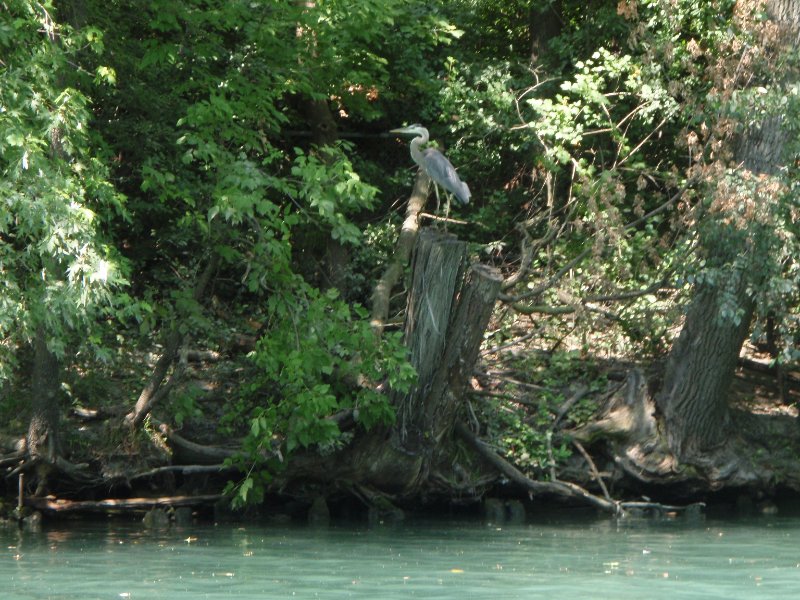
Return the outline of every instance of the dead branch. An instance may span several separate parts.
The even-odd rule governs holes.
[[[422,212],[418,214],[420,218],[425,218],[432,221],[444,223],[450,223],[460,225],[468,225],[471,224],[467,221],[451,218],[453,217],[443,217],[438,215]]]
[[[239,453],[235,450],[198,444],[190,441],[173,431],[167,424],[161,423],[158,428],[166,437],[173,450],[173,459],[183,461],[189,464],[200,465],[209,465],[216,466],[228,459],[235,457]]]
[[[667,505],[655,502],[631,501],[619,503],[621,507],[626,510],[656,510],[660,512],[689,512],[695,510],[700,510],[707,505],[703,502],[697,502],[686,505]]]
[[[589,467],[593,477],[600,487],[606,499],[612,501],[607,488],[594,462],[591,457],[582,445],[581,443],[573,439],[573,444],[586,461]]]
[[[651,285],[644,289],[613,293],[613,294],[590,296],[583,298],[581,302],[609,302],[637,298],[646,295],[654,293],[667,286],[667,281],[663,279]]]
[[[509,289],[518,283],[527,273],[532,262],[535,248],[529,233],[523,224],[518,224],[516,228],[522,234],[521,247],[521,252],[520,265],[517,271],[508,277],[502,282],[501,287],[502,291]]]
[[[561,278],[578,264],[591,253],[593,247],[588,247],[567,263],[558,271],[554,274],[544,283],[528,291],[518,295],[500,294],[497,299],[507,303],[515,303],[521,300],[533,297],[537,297],[555,285]]]
[[[391,291],[397,283],[408,263],[415,244],[419,228],[419,216],[427,200],[430,183],[430,178],[420,169],[415,180],[415,184],[407,205],[406,213],[390,264],[375,285],[372,296],[372,306],[371,325],[375,333],[379,335],[383,332],[388,316],[390,303]]]
[[[548,280],[536,287],[523,293],[516,295],[501,293],[498,299],[509,304],[513,304],[525,299],[538,297],[543,293],[554,286],[563,276],[590,254],[593,248],[589,246],[567,263],[558,271],[551,276]],[[642,216],[625,225],[623,229],[625,232],[634,230],[637,226],[670,207],[677,202],[692,185],[697,182],[698,178],[689,178],[679,190],[663,203],[659,206]]]
[[[571,305],[563,306],[539,305],[527,306],[519,302],[512,303],[512,308],[518,313],[526,315],[537,314],[558,315],[571,314],[577,311],[576,307]]]
[[[99,483],[101,479],[89,472],[89,465],[86,463],[73,463],[60,456],[56,456],[53,465],[58,472],[66,476],[72,481],[87,484]]]
[[[552,429],[555,430],[559,424],[561,420],[572,407],[581,399],[586,396],[589,391],[589,387],[585,384],[581,384],[572,396],[563,403],[560,408],[553,423]]]
[[[504,372],[494,372],[488,371],[484,374],[490,378],[531,390],[544,392],[555,391],[554,388],[549,388],[545,386],[524,382],[510,377],[504,376]]]
[[[42,461],[42,457],[33,457],[18,464],[18,466],[6,474],[6,478],[10,479],[26,471],[28,471],[37,466]]]
[[[454,431],[494,467],[511,480],[534,494],[551,494],[565,498],[579,500],[604,511],[616,515],[620,514],[622,510],[619,503],[594,495],[578,485],[561,481],[543,482],[530,479],[510,463],[500,456],[487,444],[481,440],[463,424],[457,423]]]
[[[83,407],[73,407],[69,410],[71,415],[84,422],[105,420],[110,416],[104,409],[90,409]]]
[[[218,362],[223,359],[223,355],[218,352],[211,350],[188,350],[186,355],[188,362]]]
[[[6,455],[0,458],[0,467],[4,467],[13,464],[17,463],[21,460],[26,456],[26,451],[27,450],[23,449],[11,454]]]
[[[563,232],[565,226],[558,227],[551,221],[547,231],[544,236],[535,240],[531,239],[528,228],[537,225],[541,219],[529,219],[517,224],[516,228],[523,236],[521,243],[520,260],[520,265],[517,271],[505,279],[501,287],[501,291],[505,291],[513,287],[523,279],[529,271],[534,257],[538,250],[546,246]],[[571,210],[566,222],[568,222],[573,211]]]
[[[488,355],[495,354],[510,347],[518,345],[536,336],[539,332],[534,330],[516,338],[514,338],[504,343],[491,347],[485,349],[481,351],[481,355],[485,356]]]

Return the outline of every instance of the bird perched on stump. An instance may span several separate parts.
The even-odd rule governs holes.
[[[438,203],[439,199],[438,186],[442,187],[451,195],[455,198],[460,205],[464,206],[468,204],[471,194],[468,185],[460,179],[452,163],[440,152],[432,147],[420,151],[420,147],[429,141],[429,133],[426,128],[418,124],[414,124],[405,127],[391,130],[392,133],[403,134],[409,134],[417,136],[410,143],[410,152],[412,158],[434,183]],[[448,200],[448,213],[449,211],[449,198]]]

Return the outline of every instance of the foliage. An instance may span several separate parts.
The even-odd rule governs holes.
[[[303,296],[272,296],[268,304],[268,316],[272,323],[266,335],[260,339],[252,358],[260,374],[247,386],[245,400],[237,409],[251,423],[244,445],[248,450],[242,460],[263,465],[265,451],[270,458],[276,454],[286,459],[296,450],[314,445],[324,452],[330,452],[348,442],[352,434],[343,434],[331,416],[343,410],[351,410],[355,420],[363,429],[392,424],[395,412],[389,402],[388,390],[407,391],[415,379],[414,369],[407,363],[406,350],[398,334],[377,338],[370,327],[365,309],[342,302],[334,290],[323,294],[313,288],[305,287]],[[274,460],[267,460],[267,467],[256,477],[248,467],[249,476],[237,489],[238,500],[244,502],[263,489],[266,473],[278,467]]]
[[[36,327],[44,326],[51,350],[64,357],[67,345],[76,341],[75,331],[92,326],[94,318],[114,307],[114,290],[125,283],[125,264],[103,233],[103,223],[113,215],[125,217],[123,198],[113,186],[101,150],[95,146],[90,129],[89,98],[70,84],[68,62],[74,59],[77,47],[87,42],[92,47],[100,42],[96,33],[77,32],[52,20],[53,4],[15,0],[6,6],[0,17],[0,50],[3,56],[0,95],[0,277],[3,289],[0,295],[0,335],[5,341],[0,347],[0,378],[8,377],[15,362],[15,344],[29,341]]]
[[[586,424],[598,409],[593,395],[607,386],[606,377],[599,372],[597,366],[574,351],[569,351],[531,357],[517,361],[510,361],[505,365],[526,374],[525,387],[509,383],[508,389],[512,394],[509,400],[493,400],[484,408],[488,426],[488,434],[515,464],[528,469],[538,476],[549,476],[551,468],[556,469],[572,455],[568,439],[558,431],[567,421],[576,427]],[[561,414],[566,403],[577,390],[576,382],[586,382],[589,392]],[[534,394],[525,390],[532,385],[536,387]],[[556,419],[560,414],[561,420],[556,424]]]
[[[695,285],[730,291],[739,273],[748,275],[747,297],[758,301],[758,313],[782,331],[784,361],[798,358],[797,163],[799,123],[796,53],[759,52],[759,16],[737,14],[734,1],[650,0],[575,2],[377,0],[255,3],[239,0],[69,2],[0,0],[0,379],[13,377],[34,331],[42,325],[64,364],[94,364],[155,347],[162,332],[178,329],[188,340],[225,350],[234,336],[257,328],[259,337],[233,403],[222,407],[224,436],[246,432],[239,464],[249,474],[234,492],[240,501],[255,501],[292,453],[305,449],[327,454],[350,442],[331,417],[350,409],[361,429],[391,424],[394,415],[386,391],[406,389],[414,378],[397,334],[375,339],[360,305],[391,253],[400,213],[393,202],[407,193],[409,166],[406,145],[388,143],[384,131],[403,122],[423,122],[469,184],[474,200],[457,211],[468,226],[452,226],[482,256],[518,279],[506,289],[493,341],[528,336],[552,357],[524,365],[544,391],[525,405],[502,401],[482,412],[492,437],[521,465],[540,474],[570,453],[551,427],[575,379],[602,386],[602,378],[571,352],[658,356],[667,349],[683,304]],[[736,142],[778,114],[789,135],[786,168],[767,180],[742,174],[735,160]],[[320,149],[308,143],[309,101],[330,109],[339,132],[350,139]],[[163,407],[177,424],[201,415],[193,395],[176,396]],[[338,243],[350,259],[336,290],[329,289],[329,249]],[[719,314],[734,321],[743,316],[741,297],[722,292]],[[200,273],[220,259],[204,299],[193,292]],[[564,418],[580,424],[595,411],[589,399],[576,404]],[[3,414],[15,415],[19,404],[4,398]]]

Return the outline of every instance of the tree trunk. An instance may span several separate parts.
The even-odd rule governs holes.
[[[365,482],[379,489],[405,494],[416,493],[429,482],[429,476],[439,454],[449,447],[444,442],[450,436],[464,406],[463,391],[468,384],[502,280],[500,273],[496,269],[483,265],[474,265],[465,270],[466,244],[453,236],[430,229],[420,231],[414,253],[412,283],[408,301],[405,335],[412,365],[417,369],[418,377],[416,384],[407,394],[393,398],[398,416],[396,426],[388,433],[370,435],[352,462],[358,472],[366,475]]]
[[[682,459],[690,459],[721,446],[731,434],[728,395],[742,345],[748,334],[755,306],[753,294],[764,282],[770,260],[768,244],[759,243],[760,229],[770,227],[769,208],[777,199],[779,184],[768,191],[769,181],[776,177],[784,161],[788,135],[781,115],[771,115],[747,129],[736,145],[737,174],[745,185],[730,189],[720,181],[707,217],[714,223],[699,236],[707,264],[716,270],[716,276],[706,277],[697,284],[680,335],[672,347],[666,370],[664,384],[656,400],[666,420],[668,439],[673,452]],[[767,1],[767,13],[781,32],[784,50],[797,42],[800,22],[800,3],[788,0]],[[796,73],[768,73],[769,82],[783,84],[796,79]],[[753,210],[744,210],[754,216],[742,217],[741,206]]]
[[[464,280],[448,330],[444,354],[435,373],[423,407],[424,421],[433,443],[437,446],[444,439],[450,435],[464,405],[465,392],[470,385],[473,369],[479,355],[480,347],[502,283],[502,276],[498,270],[487,265],[475,264],[470,267]]]
[[[337,124],[327,98],[316,98],[306,95],[302,95],[298,97],[300,111],[311,130],[311,140],[313,145],[319,148],[335,144],[339,138]],[[346,291],[346,283],[345,278],[351,259],[348,247],[339,241],[329,236],[325,243],[326,271],[327,287],[337,288],[344,296]],[[295,33],[298,38],[307,38],[308,55],[299,57],[301,61],[316,62],[316,41],[313,30],[308,30],[298,26]],[[296,3],[307,11],[312,12],[317,9],[317,3],[313,0],[296,0]]]
[[[531,49],[531,64],[535,65],[540,62],[541,56],[546,53],[549,42],[561,33],[563,21],[561,14],[562,10],[561,2],[557,0],[542,3],[532,2],[529,14],[529,26]]]
[[[419,230],[419,215],[427,201],[431,180],[421,168],[415,179],[415,184],[407,205],[406,214],[389,265],[375,286],[372,295],[371,325],[376,335],[381,335],[388,319],[390,307],[391,293],[404,271],[408,263],[417,239]]]
[[[181,346],[185,338],[179,323],[173,323],[167,335],[163,353],[159,358],[149,379],[139,396],[133,410],[124,417],[124,425],[131,428],[135,428],[139,426],[154,406],[169,388],[168,384],[162,386],[163,381],[178,355]],[[192,299],[200,305],[220,261],[220,256],[214,253],[198,279],[193,291]]]
[[[37,469],[38,482],[36,496],[45,492],[47,485],[47,476],[51,466],[55,464],[59,453],[59,393],[60,389],[59,366],[57,358],[47,345],[47,337],[44,325],[40,324],[37,328],[34,340],[34,355],[31,375],[32,383],[31,415],[26,439],[28,456],[43,465]]]
[[[753,300],[746,294],[747,278],[743,273],[732,274],[727,285],[721,288],[708,285],[699,285],[688,311],[683,328],[671,351],[662,390],[658,397],[658,404],[667,421],[669,446],[679,456],[688,456],[720,446],[727,438],[730,422],[728,395],[742,344],[748,332],[753,310]],[[720,314],[721,298],[725,293],[735,297],[742,311],[739,320]]]

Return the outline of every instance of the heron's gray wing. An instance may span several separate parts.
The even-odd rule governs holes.
[[[422,152],[425,171],[436,183],[440,185],[456,197],[460,203],[466,205],[469,201],[471,193],[466,183],[461,181],[452,163],[440,152],[432,148],[428,148]]]

